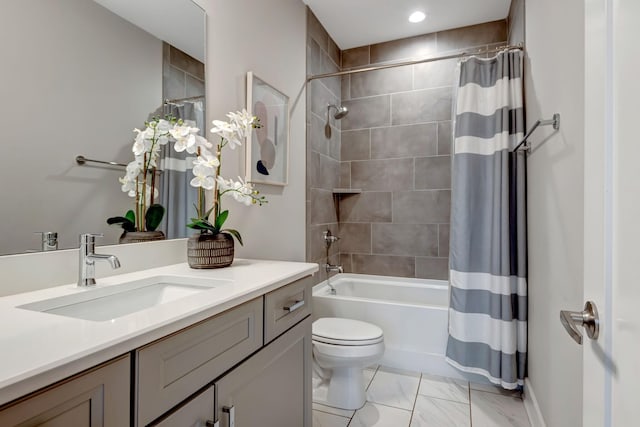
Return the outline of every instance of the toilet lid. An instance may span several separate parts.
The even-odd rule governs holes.
[[[313,322],[312,330],[313,340],[330,344],[343,345],[372,345],[383,341],[383,333],[382,329],[375,325],[358,320],[341,318],[320,318]]]

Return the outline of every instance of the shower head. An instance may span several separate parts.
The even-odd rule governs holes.
[[[340,120],[345,117],[348,113],[348,109],[343,106],[337,106],[333,104],[327,104],[327,114],[325,126],[325,137],[330,140],[332,133],[330,122],[330,114],[331,108],[335,108],[336,112],[333,116],[335,120]]]
[[[349,112],[347,108],[343,106],[338,106],[331,104],[326,108],[328,109],[327,114],[329,114],[331,108],[335,108],[336,109],[336,113],[334,115],[334,119],[339,120],[340,120],[345,117],[348,113]]]

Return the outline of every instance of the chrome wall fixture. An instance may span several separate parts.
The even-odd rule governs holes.
[[[552,117],[552,119],[544,120],[537,120],[528,132],[524,136],[521,142],[517,145],[513,151],[514,152],[518,151],[522,146],[525,151],[530,152],[531,150],[530,144],[526,143],[528,139],[539,126],[547,126],[552,125],[554,130],[560,130],[560,113],[555,113]]]
[[[84,165],[87,163],[91,163],[102,164],[121,167],[126,169],[127,165],[126,164],[110,161],[106,161],[86,158],[85,156],[79,155],[77,156],[76,156],[75,160],[78,165]]]

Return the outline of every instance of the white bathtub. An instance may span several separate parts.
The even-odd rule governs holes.
[[[325,280],[313,288],[313,312],[315,318],[326,317],[342,317],[366,321],[377,325],[383,329],[386,351],[380,364],[395,368],[411,370],[457,378],[465,378],[459,372],[446,363],[444,359],[447,337],[448,282],[439,280],[413,279],[355,274],[339,274],[330,279],[331,285],[335,287],[337,294],[331,295]]]

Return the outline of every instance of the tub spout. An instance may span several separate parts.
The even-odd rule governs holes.
[[[332,295],[336,295],[336,291],[335,287],[331,285],[330,280],[328,274],[332,272],[343,273],[343,267],[340,265],[332,265],[328,263],[326,264],[325,265],[325,270],[327,273],[327,284],[330,289],[330,294]]]
[[[328,273],[332,272],[343,273],[343,268],[341,265],[337,265],[325,264],[325,271]]]

